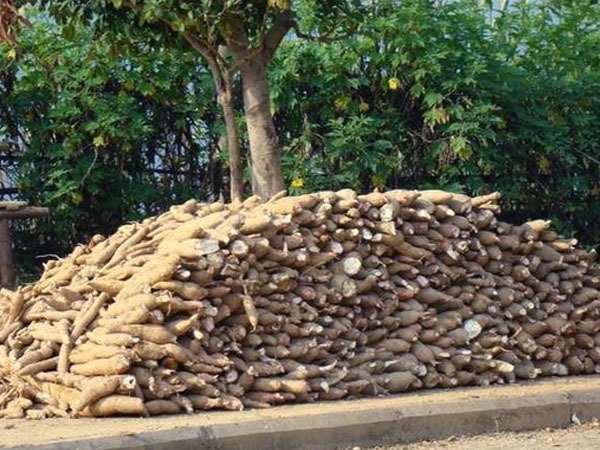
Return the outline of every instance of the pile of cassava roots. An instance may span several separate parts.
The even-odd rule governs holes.
[[[509,383],[544,376],[600,373],[600,269],[593,264],[596,254],[576,247],[576,240],[561,238],[549,228],[549,221],[535,220],[516,227],[497,219],[499,193],[474,198],[435,190],[378,192],[362,195],[343,190],[288,197],[283,193],[263,204],[255,196],[239,204],[186,202],[157,217],[124,225],[111,237],[94,236],[87,245],[79,245],[67,258],[48,261],[40,281],[12,291],[3,289],[0,294],[0,417],[80,417],[122,415],[156,415],[218,409],[266,408],[276,404],[384,395],[426,388]]]

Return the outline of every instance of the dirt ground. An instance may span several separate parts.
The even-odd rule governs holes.
[[[375,447],[367,450],[504,450],[547,450],[551,449],[578,450],[595,450],[600,449],[600,422],[596,422],[588,424],[562,429],[547,429],[533,432],[513,433],[500,433],[470,437],[453,437],[440,441],[425,442],[389,447]],[[360,448],[356,447],[350,450],[357,450]]]

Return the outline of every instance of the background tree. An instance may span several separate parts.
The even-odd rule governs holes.
[[[90,26],[78,28],[67,39],[63,27],[43,14],[29,11],[34,28],[21,31],[17,47],[0,46],[0,136],[21,144],[24,153],[18,160],[16,180],[21,196],[33,203],[51,207],[51,216],[33,225],[14,221],[20,255],[29,259],[37,254],[61,254],[97,233],[109,233],[125,221],[139,219],[192,197],[216,201],[222,192],[223,162],[219,153],[218,141],[223,131],[210,72],[192,52],[160,46],[160,41],[147,40],[147,36],[133,36],[128,52],[116,55],[107,41],[94,39]]]
[[[595,225],[600,219],[600,130],[594,124],[600,115],[600,43],[599,37],[600,6],[586,0],[567,2],[557,0],[515,1],[500,12],[480,1],[435,2],[422,0],[406,2],[372,1],[371,13],[362,16],[359,32],[341,41],[327,43],[286,40],[272,63],[271,80],[276,122],[290,137],[284,150],[284,174],[300,181],[294,193],[351,186],[362,191],[373,189],[438,187],[473,194],[498,190],[503,193],[503,211],[507,221],[518,222],[534,218],[550,218],[561,233],[572,234],[591,245],[600,242],[600,230]]]
[[[28,19],[22,16],[14,5],[8,0],[0,0],[0,42],[6,41],[12,44],[15,44],[14,35],[15,29],[19,24],[31,25]]]
[[[252,184],[254,193],[266,199],[284,188],[281,166],[281,146],[272,119],[267,67],[284,37],[295,24],[295,9],[312,9],[311,18],[322,21],[316,29],[341,21],[340,15],[346,12],[347,2],[332,0],[327,2],[276,0],[206,0],[198,2],[174,2],[170,0],[86,0],[55,0],[42,2],[57,17],[70,25],[68,29],[80,27],[87,22],[94,21],[98,37],[109,39],[116,48],[120,49],[129,45],[131,33],[140,26],[149,34],[162,35],[170,45],[180,45],[183,39],[204,58],[211,71],[226,124],[231,173],[231,196],[240,200],[242,193],[242,172],[240,158],[241,151],[234,111],[234,75],[239,72],[242,84],[245,117],[252,167]],[[17,6],[28,2],[16,1]],[[356,1],[354,6],[358,7],[362,2]]]

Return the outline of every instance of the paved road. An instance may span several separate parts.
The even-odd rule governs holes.
[[[502,433],[490,435],[462,438],[452,438],[441,441],[428,442],[390,447],[378,447],[367,450],[492,450],[588,450],[600,450],[600,423],[596,422],[588,424],[559,430],[548,429],[539,431],[522,433]]]

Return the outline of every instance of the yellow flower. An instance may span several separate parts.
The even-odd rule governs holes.
[[[13,60],[16,59],[16,51],[14,47],[9,50],[7,55],[8,57],[9,58]]]
[[[546,156],[542,156],[542,157],[538,159],[538,166],[541,173],[548,173],[550,168],[551,164],[547,157]]]
[[[397,77],[393,77],[388,80],[388,85],[391,90],[397,90],[400,86],[401,82],[400,81]]]
[[[340,110],[345,110],[350,102],[350,98],[346,96],[342,96],[334,100],[334,104],[337,109]]]
[[[97,136],[93,139],[93,143],[95,147],[100,147],[104,146],[105,142],[103,136],[99,135],[101,136]]]
[[[304,180],[301,178],[297,178],[292,181],[291,186],[295,188],[303,188],[304,186]]]
[[[369,110],[370,108],[369,104],[363,101],[361,101],[359,105],[359,109],[361,112],[365,112]]]

